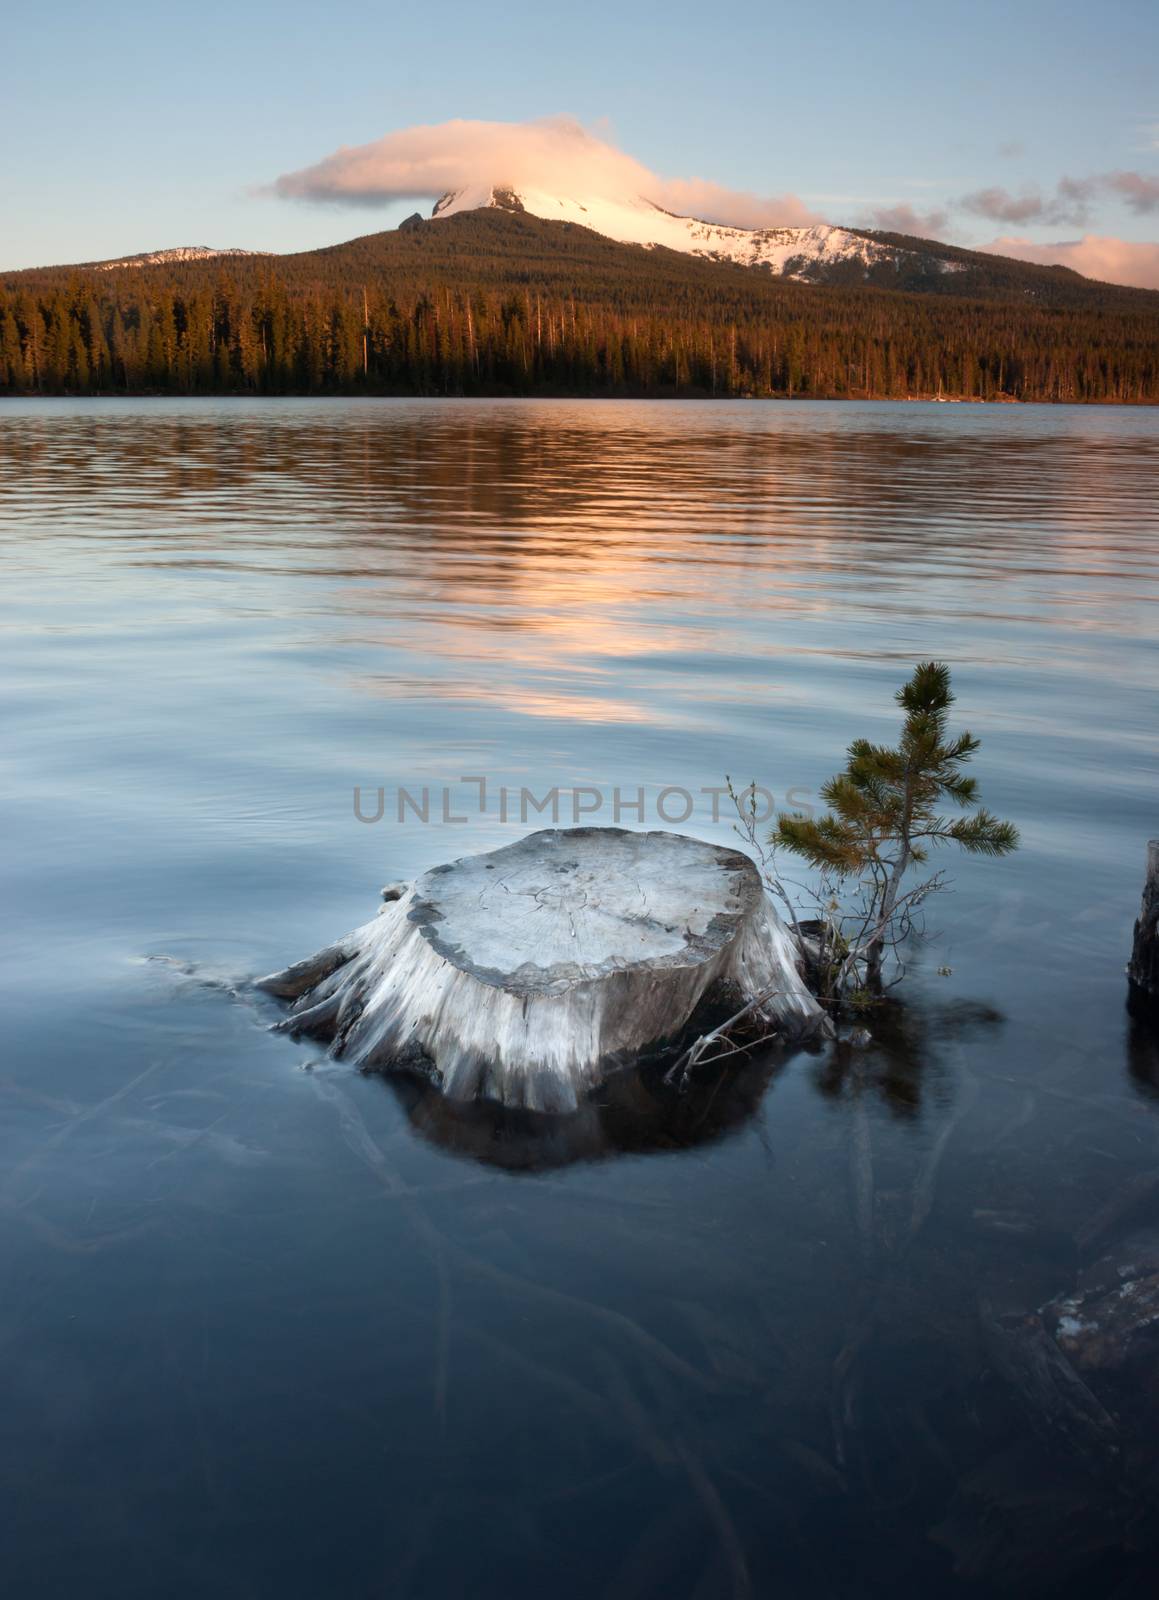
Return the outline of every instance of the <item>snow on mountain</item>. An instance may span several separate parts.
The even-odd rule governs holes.
[[[777,274],[804,280],[846,263],[859,263],[867,269],[912,253],[839,227],[821,224],[806,227],[746,229],[702,221],[668,212],[642,196],[618,195],[577,199],[524,188],[519,191],[480,184],[444,195],[433,208],[432,219],[441,219],[472,210],[492,207],[529,213],[544,219],[574,222],[614,240],[650,247],[659,246],[711,259],[765,267]]]
[[[239,248],[217,248],[202,246],[186,246],[141,253],[93,264],[96,270],[107,270],[141,267],[162,264],[195,261],[219,257],[249,257],[266,255],[270,253]]]

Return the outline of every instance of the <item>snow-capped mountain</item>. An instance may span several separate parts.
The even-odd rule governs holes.
[[[711,259],[767,268],[775,274],[803,280],[831,275],[832,268],[861,266],[865,271],[916,256],[916,252],[841,227],[819,224],[805,227],[745,229],[673,214],[641,196],[564,197],[533,190],[477,185],[443,195],[434,207],[432,219],[442,219],[473,210],[491,208],[526,212],[543,219],[576,223],[613,240],[650,247],[658,246]],[[938,271],[955,271],[956,262],[938,262]]]
[[[187,246],[140,253],[121,258],[93,263],[94,269],[104,271],[116,269],[141,267],[164,264],[197,261],[219,257],[249,257],[266,255],[270,253],[239,248],[217,248],[202,246]]]

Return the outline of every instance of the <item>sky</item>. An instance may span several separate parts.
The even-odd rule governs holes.
[[[740,225],[819,218],[855,226],[884,226],[1070,265],[1098,276],[1159,287],[1159,7],[1154,0],[1013,0],[934,5],[898,0],[807,6],[762,0],[710,6],[675,0],[484,5],[441,0],[403,5],[344,0],[315,4],[204,0],[196,6],[106,0],[102,5],[46,2],[12,9],[3,30],[7,63],[0,130],[0,268],[89,260],[188,243],[289,252],[384,229],[431,203],[450,171],[474,169],[486,139],[508,165],[540,162],[555,129],[582,142],[584,172],[642,173],[664,205]],[[356,161],[334,153],[369,146]]]

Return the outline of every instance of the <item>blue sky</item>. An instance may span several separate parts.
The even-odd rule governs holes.
[[[341,145],[359,145],[413,124],[465,118],[513,122],[568,113],[666,178],[698,177],[759,195],[794,194],[832,221],[862,222],[877,210],[907,204],[920,214],[946,212],[939,232],[978,245],[1013,234],[1040,244],[1089,232],[1127,241],[1159,240],[1159,207],[1099,182],[1086,198],[1084,219],[1058,221],[1057,181],[1130,171],[1152,181],[1159,172],[1159,6],[1149,3],[925,3],[731,4],[511,4],[501,9],[439,0],[404,5],[363,3],[150,5],[112,2],[15,7],[5,23],[4,137],[0,155],[0,267],[89,259],[185,242],[289,251],[390,226],[416,206],[403,200],[376,210],[289,201],[254,192],[280,175],[311,165]],[[1041,214],[1008,219],[993,191],[1042,201]],[[961,197],[982,194],[982,211],[961,208]]]

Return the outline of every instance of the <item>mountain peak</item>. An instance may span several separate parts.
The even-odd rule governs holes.
[[[125,257],[102,261],[91,264],[95,270],[108,271],[117,269],[206,260],[218,257],[236,258],[268,255],[270,252],[254,251],[236,247],[181,246],[133,254]]]
[[[444,219],[473,210],[494,209],[528,213],[546,220],[571,222],[619,242],[651,248],[661,247],[704,258],[763,268],[774,274],[808,281],[829,276],[838,268],[846,275],[868,276],[873,269],[914,259],[919,250],[848,229],[819,223],[804,227],[742,228],[671,213],[643,195],[626,193],[581,197],[479,182],[443,195],[433,209],[432,220]],[[938,261],[935,272],[955,271],[955,263]]]

